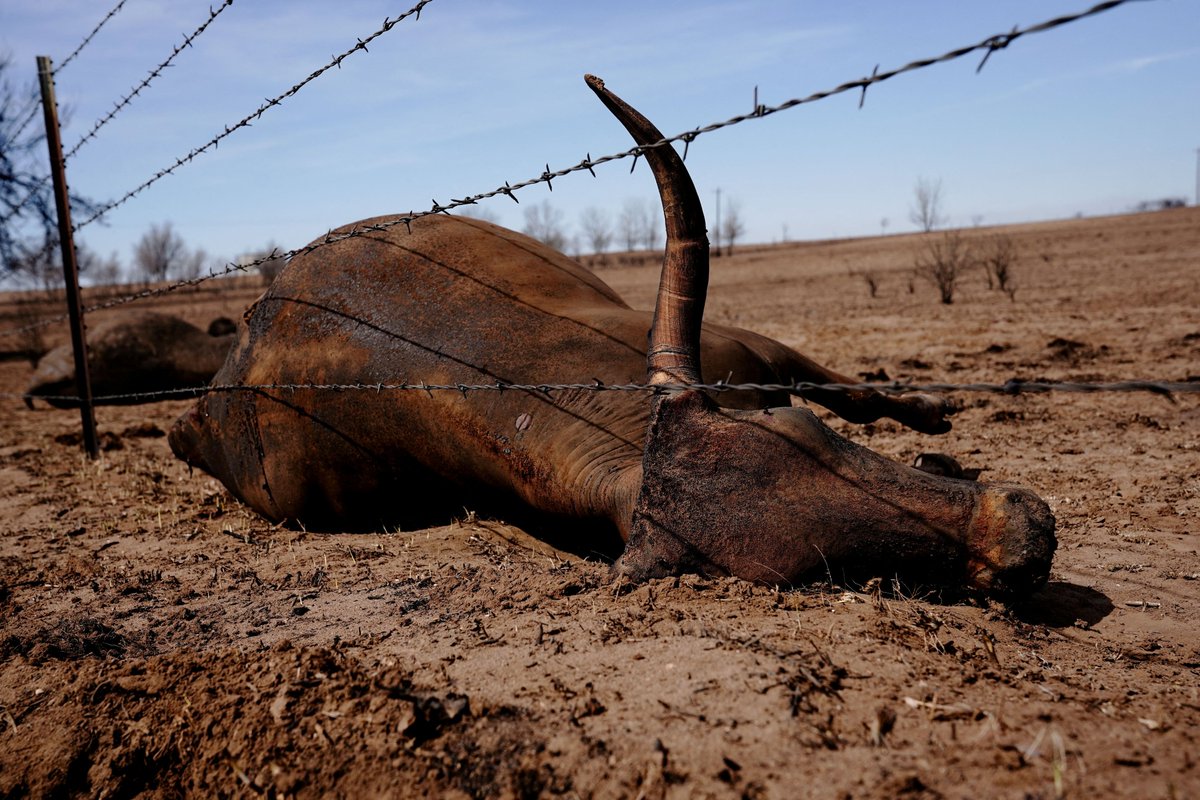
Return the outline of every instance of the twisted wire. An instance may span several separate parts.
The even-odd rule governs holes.
[[[175,58],[185,49],[191,46],[193,41],[202,34],[221,13],[232,5],[233,0],[224,0],[224,2],[214,10],[210,7],[208,18],[194,31],[185,37],[182,43],[175,46],[169,56],[150,71],[146,78],[128,94],[115,103],[114,108],[95,122],[91,129],[64,155],[64,160],[70,160],[82,146],[95,137],[98,131],[126,107],[166,69],[171,66]]]
[[[1149,393],[1171,398],[1175,394],[1200,393],[1200,381],[1127,380],[1108,382],[1050,381],[1026,381],[1014,379],[1001,383],[937,383],[871,382],[851,384],[802,382],[774,383],[672,383],[654,384],[637,382],[609,384],[596,380],[578,383],[451,383],[433,384],[422,382],[375,383],[223,384],[156,391],[104,395],[93,398],[96,403],[137,402],[190,398],[213,393],[323,391],[358,391],[378,393],[404,391],[461,393],[510,391],[549,394],[556,391],[615,392],[642,392],[657,395],[693,389],[717,393],[741,391],[799,394],[812,391],[843,392],[877,391],[885,394],[932,393],[984,393],[1009,395],[1060,393]],[[3,392],[0,396],[24,399],[78,401],[75,395],[33,395]]]
[[[420,11],[434,0],[420,0],[414,7],[395,18],[386,18],[382,26],[364,39],[360,37],[355,45],[312,73],[283,93],[264,101],[256,110],[232,125],[225,126],[224,130],[202,145],[177,158],[173,164],[160,170],[148,179],[118,199],[100,207],[90,216],[72,227],[77,232],[127,202],[161,179],[172,174],[180,167],[190,162],[196,157],[218,146],[221,141],[239,129],[250,126],[251,122],[260,119],[263,113],[273,107],[279,106],[282,102],[334,67],[340,67],[343,60],[358,51],[367,52],[367,45],[390,30],[406,18],[413,16],[419,19]]]
[[[125,4],[126,0],[119,0],[115,6],[106,14],[94,28],[75,49],[72,53],[70,53],[54,71],[55,76],[68,66],[91,41],[106,23],[122,9]]]
[[[75,49],[54,71],[55,76],[65,68],[84,48],[107,22],[121,10],[127,0],[120,0],[94,28]],[[41,101],[39,96],[32,104],[25,117],[16,128],[11,138],[13,142],[17,141],[36,116],[37,111],[41,106]],[[38,190],[49,182],[49,176],[31,190],[24,200],[15,207],[10,213],[15,217],[30,201]]]

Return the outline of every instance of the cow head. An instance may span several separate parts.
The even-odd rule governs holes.
[[[1056,544],[1054,519],[1046,503],[1028,490],[934,476],[900,464],[842,438],[805,409],[788,407],[747,411],[719,408],[704,392],[677,386],[700,382],[700,330],[708,278],[708,245],[702,206],[682,160],[651,123],[605,88],[602,80],[587,75],[587,83],[632,135],[654,172],[664,211],[668,240],[648,351],[648,380],[664,388],[650,400],[653,406],[644,449],[643,476],[627,547],[616,568],[633,579],[697,569],[771,583],[790,583],[812,572],[837,569],[893,573],[946,585],[967,585],[998,594],[1028,594],[1046,581]]]

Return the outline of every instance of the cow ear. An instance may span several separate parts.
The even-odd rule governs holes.
[[[689,524],[697,509],[686,507],[693,492],[685,489],[707,472],[696,460],[718,459],[722,455],[711,447],[707,434],[719,416],[715,403],[702,391],[689,390],[656,397],[653,402],[643,456],[643,477],[634,511],[631,529],[624,553],[614,566],[616,573],[636,582],[688,572],[725,574],[704,555],[704,543],[695,541],[695,532]]]

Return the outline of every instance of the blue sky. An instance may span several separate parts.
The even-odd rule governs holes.
[[[227,259],[273,240],[289,250],[356,218],[405,212],[511,183],[631,146],[627,136],[586,88],[581,75],[594,72],[669,135],[748,111],[757,85],[760,102],[774,104],[980,39],[1089,6],[1089,0],[711,1],[433,0],[417,20],[407,20],[255,122],[80,233],[92,249],[130,261],[133,244],[155,222],[170,221],[189,243]],[[703,136],[690,147],[688,164],[710,214],[717,190],[740,205],[748,242],[850,236],[913,229],[907,215],[917,177],[940,179],[951,224],[995,223],[1121,212],[1141,200],[1193,195],[1200,134],[1200,1],[1148,0],[1017,41],[976,74],[977,55],[896,78],[871,89],[860,111],[857,91]],[[69,161],[72,189],[102,200],[115,199],[314,71],[416,1],[236,0],[172,66]],[[209,15],[211,0],[130,0],[57,80],[58,101],[72,110],[63,138],[68,148]],[[31,82],[38,54],[62,61],[115,2],[0,0],[0,47]],[[583,208],[594,205],[616,215],[628,197],[653,198],[653,180],[643,163],[631,175],[626,161],[560,179],[520,193],[523,205],[551,200],[572,230]],[[521,228],[524,208],[499,197],[487,209],[509,227]]]

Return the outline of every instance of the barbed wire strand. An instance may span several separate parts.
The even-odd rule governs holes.
[[[675,383],[653,384],[636,382],[617,384],[607,384],[597,380],[584,383],[546,383],[526,384],[499,382],[476,384],[457,383],[437,384],[403,382],[399,383],[351,384],[326,383],[278,384],[222,384],[157,391],[102,395],[93,398],[96,403],[127,403],[190,398],[212,393],[323,391],[360,391],[377,393],[403,391],[468,393],[513,391],[546,394],[557,391],[612,392],[644,392],[656,395],[692,389],[717,393],[741,391],[799,394],[811,391],[841,392],[874,391],[886,394],[933,393],[984,393],[1009,395],[1062,393],[1150,393],[1173,399],[1174,394],[1200,393],[1200,381],[1172,381],[1130,380],[1106,382],[1048,381],[1028,381],[1013,379],[1003,383],[908,383],[902,382],[842,384],[805,382],[773,383]],[[75,395],[33,395],[21,393],[0,392],[0,396],[13,398],[67,401],[79,401]]]
[[[415,16],[419,20],[421,10],[434,0],[419,0],[415,6],[395,18],[385,18],[383,25],[365,38],[359,38],[355,45],[312,73],[283,93],[265,101],[254,111],[212,138],[204,144],[191,150],[185,155],[180,157],[171,165],[158,171],[151,177],[118,199],[100,207],[90,216],[73,227],[75,233],[132,199],[159,180],[174,173],[178,168],[190,162],[200,155],[218,146],[221,141],[237,130],[249,126],[271,108],[277,106],[332,68],[341,66],[343,60],[358,51],[367,52],[367,45],[394,28],[398,23],[411,16]]]
[[[138,86],[117,102],[112,110],[95,122],[93,126],[64,156],[64,161],[72,158],[82,146],[95,137],[98,131],[125,108],[165,70],[172,65],[175,58],[185,49],[191,46],[194,40],[200,36],[222,12],[231,6],[234,0],[225,0],[215,10],[210,6],[208,18],[195,30],[184,38],[182,42],[174,47],[166,59],[151,70]]]
[[[94,28],[75,49],[54,71],[55,76],[65,68],[91,41],[105,24],[122,9],[127,0],[120,0],[117,4],[106,14]],[[23,121],[17,127],[15,133],[11,136],[12,141],[17,141],[36,116],[37,111],[41,106],[40,96],[32,103],[31,107]],[[18,206],[17,211],[29,201],[28,197]]]
[[[55,75],[66,67],[91,41],[103,26],[117,13],[121,10],[127,0],[120,0],[105,16],[74,50],[54,71]],[[18,139],[34,118],[41,103],[39,97],[33,104],[25,119],[20,123],[12,137],[13,141]]]
[[[92,40],[107,23],[112,18],[122,9],[125,4],[126,0],[120,0],[116,4],[99,22],[95,27],[73,51],[53,70],[56,76],[69,65]]]
[[[772,106],[756,103],[753,112],[666,137],[655,143],[596,158],[589,154],[577,164],[554,171],[548,168],[536,177],[452,201],[442,206],[435,198],[431,209],[402,216],[368,226],[360,226],[339,234],[328,233],[324,238],[296,249],[283,252],[278,251],[244,263],[229,262],[223,269],[211,270],[204,275],[177,281],[167,286],[139,291],[87,307],[84,312],[106,310],[140,300],[160,296],[238,272],[244,273],[273,260],[291,258],[346,239],[383,231],[399,225],[409,226],[419,218],[449,211],[501,195],[518,202],[515,193],[522,189],[585,170],[594,175],[594,167],[610,162],[641,155],[647,150],[681,141],[685,145],[684,158],[691,143],[701,135],[857,89],[865,91],[868,87],[899,75],[957,59],[980,50],[987,51],[976,72],[983,67],[991,53],[1005,48],[1021,36],[1050,30],[1115,8],[1134,0],[1107,0],[1083,11],[1057,17],[1037,24],[988,37],[979,42],[954,49],[939,56],[921,59],[884,72],[879,72],[878,67],[868,76]],[[0,337],[15,335],[60,322],[66,318],[65,314],[0,332]]]
[[[38,111],[41,107],[41,100],[39,96],[32,100],[30,107],[25,117],[17,127],[10,141],[16,142],[36,116]],[[23,200],[22,207],[26,201]]]

